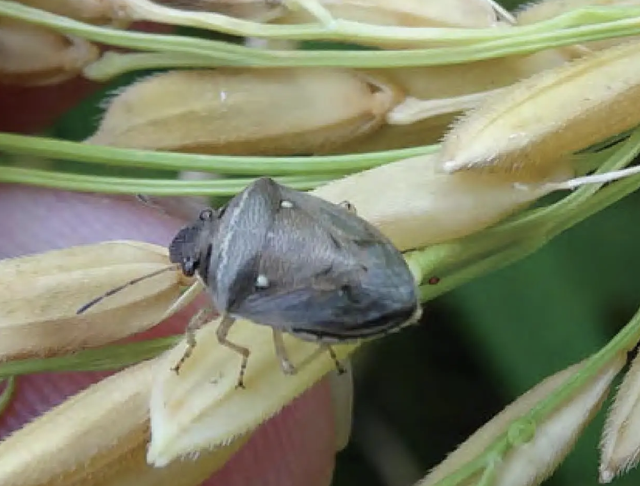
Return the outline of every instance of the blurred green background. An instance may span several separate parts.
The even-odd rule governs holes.
[[[588,356],[604,345],[630,318],[640,302],[640,280],[633,269],[640,269],[640,255],[636,242],[640,240],[640,226],[633,223],[640,212],[639,194],[630,197],[556,238],[541,251],[510,267],[475,281],[426,305],[421,324],[367,346],[359,352],[354,361],[356,387],[353,436],[349,446],[337,456],[334,486],[409,486],[422,477],[460,443],[511,401],[546,377]],[[546,484],[556,486],[589,486],[598,484],[598,443],[607,402],[567,460]],[[100,101],[117,87],[146,73],[138,73],[117,79],[63,117],[49,134],[78,141],[92,132],[100,112]],[[613,483],[622,486],[640,483],[640,471],[635,470]],[[96,167],[73,164],[73,170],[96,172]],[[139,176],[139,171],[117,168],[117,174]],[[520,2],[505,2],[503,6],[511,9]],[[200,33],[181,29],[182,33]]]

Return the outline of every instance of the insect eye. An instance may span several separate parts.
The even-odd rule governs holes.
[[[210,221],[214,219],[215,214],[213,210],[209,208],[202,210],[198,218],[202,221]]]

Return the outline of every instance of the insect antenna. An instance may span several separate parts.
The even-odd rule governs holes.
[[[76,311],[76,315],[80,315],[106,298],[111,296],[127,288],[140,282],[164,273],[171,270],[176,270],[180,269],[180,264],[173,264],[171,265],[131,280],[122,285],[111,289],[98,297],[93,299],[82,306]]]
[[[135,194],[135,198],[138,202],[163,214],[167,214],[167,212],[162,206],[155,202],[153,200],[151,197],[144,194]]]

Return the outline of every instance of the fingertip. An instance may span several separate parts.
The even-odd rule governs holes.
[[[333,472],[335,455],[335,433],[333,416],[331,408],[330,388],[326,378],[292,402],[280,413],[260,426],[252,436],[247,444],[219,471],[202,486],[246,486],[256,484],[263,486],[326,486],[330,484]]]
[[[109,240],[137,240],[167,246],[173,236],[184,222],[178,219],[166,215],[131,198],[126,199],[100,195],[66,192],[18,185],[0,184],[0,232],[3,236],[0,240],[0,258],[12,257],[78,245],[91,244]]]

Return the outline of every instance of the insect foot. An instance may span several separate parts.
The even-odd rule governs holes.
[[[185,337],[187,344],[187,346],[183,354],[176,364],[170,369],[178,375],[181,368],[184,363],[191,355],[196,345],[195,331],[204,325],[212,316],[212,309],[207,307],[199,310],[190,320],[185,331]]]

